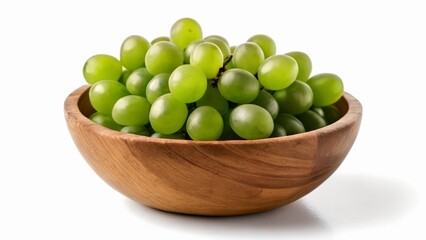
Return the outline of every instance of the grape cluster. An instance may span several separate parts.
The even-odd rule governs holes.
[[[89,99],[96,112],[89,118],[100,125],[123,132],[161,138],[203,140],[258,139],[296,134],[320,128],[336,121],[341,117],[341,113],[333,104],[343,96],[343,82],[337,75],[330,73],[321,73],[311,77],[312,63],[310,58],[305,52],[295,51],[277,55],[275,41],[269,36],[262,34],[253,35],[247,41],[236,46],[230,46],[226,38],[218,35],[203,36],[201,25],[193,18],[183,18],[176,21],[171,27],[169,36],[159,37],[151,41],[139,35],[128,36],[122,43],[119,58],[105,54],[92,55],[84,64],[83,73],[86,82],[90,84]]]

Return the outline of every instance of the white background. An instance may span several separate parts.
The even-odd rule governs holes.
[[[426,193],[423,183],[426,179],[424,163],[426,159],[424,148],[425,120],[426,17],[424,3],[410,0],[398,1],[191,1],[180,0],[122,1],[33,1],[17,0],[0,2],[0,168],[0,239],[282,239],[286,238],[301,239],[425,239],[424,222]],[[214,218],[185,216],[161,212],[138,205],[112,189],[95,174],[77,150],[66,127],[63,111],[63,103],[68,94],[83,84],[82,69],[85,60],[93,54],[104,53],[119,56],[120,43],[129,35],[138,34],[150,39],[168,34],[170,26],[180,17],[192,17],[202,25],[205,36],[215,34],[223,35],[234,45],[245,41],[252,35],[259,33],[270,35],[276,41],[279,53],[298,50],[308,53],[313,61],[313,73],[330,72],[338,74],[344,81],[346,90],[362,102],[364,113],[361,128],[356,142],[340,168],[323,185],[293,204],[268,212],[244,217]]]

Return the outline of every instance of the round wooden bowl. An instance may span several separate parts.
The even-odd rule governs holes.
[[[89,102],[88,93],[89,86],[85,85],[77,89],[68,96],[64,104],[66,121],[73,140],[86,161],[101,178],[112,187],[129,198],[150,207],[167,211],[188,214],[221,216],[246,214],[260,212],[276,208],[294,201],[309,193],[326,180],[340,165],[350,150],[358,133],[362,116],[362,107],[359,101],[347,93],[335,104],[345,114],[341,119],[332,124],[317,130],[289,136],[257,140],[203,141],[161,139],[123,133],[105,128],[87,119],[94,111]]]

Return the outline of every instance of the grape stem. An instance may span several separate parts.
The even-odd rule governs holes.
[[[226,70],[226,66],[232,59],[233,55],[231,55],[225,59],[224,62],[223,66],[219,69],[218,74],[211,80],[213,80],[212,85],[214,87],[218,86],[217,85],[217,83],[221,76],[227,69]]]

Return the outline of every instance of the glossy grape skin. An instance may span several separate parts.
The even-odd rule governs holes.
[[[220,38],[216,37],[209,37],[204,39],[204,42],[210,42],[214,44],[219,47],[222,53],[223,57],[224,60],[228,58],[231,54],[231,51],[229,46],[228,43]]]
[[[223,97],[220,93],[218,87],[213,85],[213,81],[209,81],[207,85],[207,88],[203,97],[196,102],[196,106],[198,107],[205,106],[210,106],[214,108],[222,115],[229,111],[229,105],[228,100]]]
[[[135,70],[128,76],[126,83],[126,87],[128,91],[132,94],[141,96],[146,97],[146,89],[147,85],[149,82],[153,77],[150,73],[146,68],[139,68]]]
[[[195,109],[189,116],[186,123],[186,130],[191,139],[200,141],[217,140],[221,136],[223,128],[223,120],[221,115],[215,108],[208,106],[202,106]]]
[[[275,119],[274,121],[278,124],[280,124],[286,131],[287,135],[292,135],[301,133],[306,132],[305,128],[302,122],[297,118],[293,115],[286,113],[279,113]]]
[[[325,119],[315,112],[311,110],[308,110],[298,115],[295,116],[302,122],[304,127],[306,131],[310,131],[321,128],[327,125]]]
[[[335,74],[329,73],[323,73],[310,77],[307,83],[311,88],[313,92],[314,96],[313,101],[313,106],[318,107],[322,107],[333,104],[339,100],[342,97],[344,90],[343,82],[340,77]]]
[[[175,98],[186,103],[191,103],[196,101],[200,99],[204,94],[206,90],[207,86],[207,80],[205,75],[202,70],[195,66],[187,64],[178,67],[171,73],[168,84],[170,91]]]
[[[150,136],[151,134],[149,130],[144,126],[124,126],[120,131],[124,133],[129,133],[139,135],[146,136]]]
[[[125,68],[122,72],[122,73],[119,79],[119,82],[126,86],[126,83],[128,78],[132,72],[126,69]]]
[[[161,37],[157,37],[152,40],[151,41],[151,45],[153,45],[158,42],[165,41],[170,41],[170,37],[166,36],[159,36]]]
[[[90,119],[91,120],[97,124],[105,127],[110,129],[119,131],[123,126],[115,122],[112,117],[108,115],[104,115],[98,112],[96,112],[89,117]]]
[[[230,124],[235,133],[241,137],[245,139],[259,139],[268,138],[272,134],[274,126],[274,122],[269,112],[263,108],[259,106],[252,104],[242,104],[233,109],[230,115]]]
[[[271,115],[273,119],[275,119],[279,112],[279,105],[276,99],[268,92],[264,90],[261,90],[258,95],[256,99],[253,101],[251,103],[262,107],[266,109]]]
[[[128,70],[132,71],[136,69],[144,66],[145,62],[145,56],[148,50],[151,46],[151,44],[148,40],[141,36],[133,35],[126,38],[122,43],[120,50],[120,60],[122,65]]]
[[[265,59],[264,54],[261,48],[255,43],[251,42],[248,42],[238,45],[234,51],[232,61],[233,66],[244,69],[248,71],[253,74],[256,74],[260,65],[264,60]]]
[[[286,55],[290,56],[297,62],[298,66],[298,74],[296,78],[298,80],[305,82],[308,80],[312,71],[312,62],[310,58],[306,53],[299,51],[293,51],[285,54]]]
[[[112,112],[112,116],[114,121],[122,125],[141,126],[149,123],[149,114],[151,106],[146,98],[136,95],[128,95],[119,99],[114,105]]]
[[[220,35],[210,35],[208,36],[207,36],[204,38],[205,40],[213,38],[217,38],[221,40],[227,44],[229,47],[229,43],[228,40],[224,37]]]
[[[273,90],[278,90],[283,89],[291,85],[296,79],[298,72],[298,66],[296,61],[292,57],[284,55],[274,55],[264,60],[259,67],[258,72],[258,77],[259,81],[266,89]]]
[[[170,39],[173,43],[183,51],[192,41],[202,39],[203,33],[202,34],[202,29],[199,23],[195,20],[191,18],[182,18],[178,20],[172,25],[172,26],[170,30]]]
[[[192,53],[197,45],[202,42],[204,41],[202,40],[196,40],[192,42],[185,48],[184,53],[184,64],[189,64],[190,62],[190,60]]]
[[[258,80],[249,72],[245,70],[235,68],[224,72],[218,82],[218,88],[223,97],[232,102],[242,104],[251,102],[255,100],[259,94],[260,88]]]
[[[122,66],[119,60],[114,57],[110,55],[104,54],[98,54],[88,58],[83,67],[83,75],[87,83],[92,84],[96,83],[97,81],[104,80],[111,80],[118,81],[122,73]]]
[[[168,73],[160,73],[152,78],[149,82],[146,87],[146,97],[150,104],[154,104],[152,103],[159,97],[165,94],[170,92],[168,83],[169,81],[170,74]]]
[[[271,138],[276,137],[288,136],[287,135],[285,128],[281,125],[277,123],[276,124],[275,122],[274,127],[272,134],[270,136]]]
[[[126,88],[123,84],[117,81],[111,80],[102,80],[93,84],[90,88],[89,92],[89,96],[90,102],[94,109],[98,112],[105,115],[111,115],[113,106],[120,98],[124,96],[129,95],[129,93]]]
[[[190,64],[195,66],[201,69],[206,75],[207,79],[211,79],[217,76],[219,70],[223,65],[223,55],[219,47],[212,43],[208,42],[202,42],[197,45],[193,51],[190,60]]]
[[[184,125],[188,115],[188,111],[187,107],[185,103],[176,99],[170,92],[161,96],[155,100],[151,107],[151,110],[149,114],[149,120],[154,131],[164,134],[172,134],[178,132]]]
[[[160,73],[171,73],[174,69],[183,64],[183,53],[174,43],[165,41],[160,41],[150,47],[145,57],[145,65],[147,70],[154,76]]]
[[[295,115],[302,113],[309,109],[312,105],[313,99],[313,93],[309,85],[299,80],[295,80],[291,85],[286,88],[281,90],[275,91],[273,95],[279,105],[280,112],[285,113],[289,113]]]
[[[276,46],[275,42],[270,36],[263,34],[258,34],[251,37],[246,41],[249,42],[253,42],[257,44],[262,50],[264,54],[265,59],[276,54]]]

